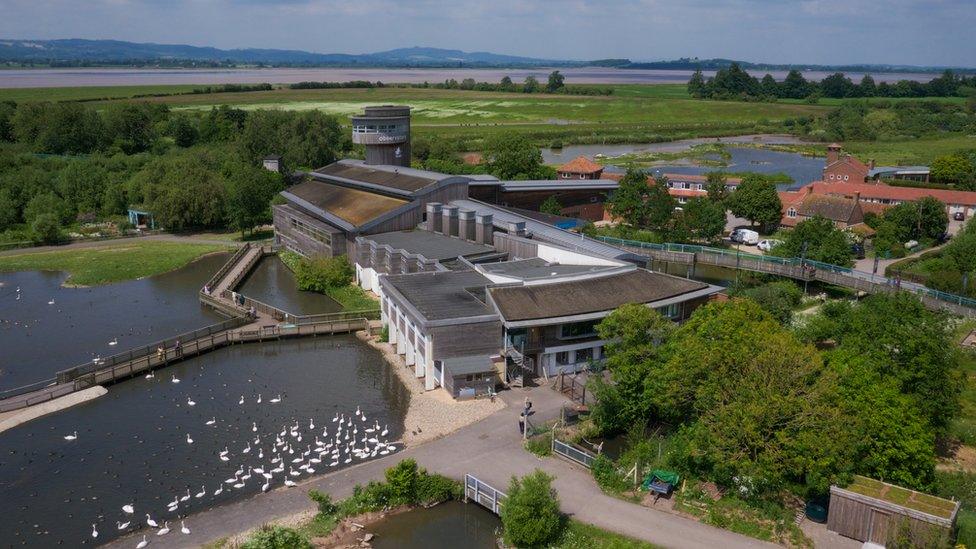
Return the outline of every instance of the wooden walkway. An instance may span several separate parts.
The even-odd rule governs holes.
[[[805,281],[816,281],[870,293],[889,293],[904,291],[917,295],[923,304],[931,310],[942,310],[964,317],[976,318],[976,300],[931,289],[919,284],[838,266],[796,258],[783,258],[689,245],[660,244],[650,244],[605,237],[599,239],[627,251],[647,257],[653,262],[671,263],[688,266],[690,276],[698,264],[779,275]]]
[[[56,377],[27,386],[0,393],[0,412],[15,410],[38,404],[97,385],[104,385],[127,379],[212,350],[237,343],[256,342],[277,339],[346,333],[369,329],[369,321],[379,317],[379,310],[354,311],[306,316],[295,315],[249,298],[244,298],[244,305],[233,302],[234,290],[263,256],[272,252],[271,248],[247,244],[238,250],[215,274],[208,283],[209,292],[200,289],[201,302],[230,318],[222,322],[58,372]],[[252,316],[248,313],[253,308],[256,313]]]

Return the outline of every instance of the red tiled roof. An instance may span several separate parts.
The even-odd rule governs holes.
[[[583,174],[590,174],[599,172],[603,170],[602,166],[590,160],[583,156],[578,156],[578,157],[563,165],[557,168],[557,172],[561,172]]]
[[[808,184],[805,188],[810,186],[815,194],[834,194],[852,197],[859,192],[862,199],[884,199],[902,201],[914,201],[930,195],[946,204],[957,204],[971,206],[976,206],[976,192],[964,191],[907,187],[859,183],[828,183],[820,181]]]

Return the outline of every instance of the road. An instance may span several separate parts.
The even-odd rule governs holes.
[[[483,481],[505,490],[512,475],[522,476],[539,467],[557,478],[554,482],[563,511],[578,520],[666,547],[726,549],[776,547],[771,544],[697,522],[690,519],[637,505],[603,494],[587,470],[554,457],[541,459],[523,449],[517,427],[517,415],[527,391],[533,401],[535,413],[531,419],[538,424],[547,418],[557,417],[566,399],[546,387],[527,390],[506,391],[500,395],[510,406],[484,419],[445,437],[390,456],[309,480],[293,489],[282,488],[233,504],[192,515],[187,520],[191,535],[171,534],[161,538],[153,536],[153,547],[194,547],[300,513],[313,511],[314,507],[306,492],[312,488],[327,492],[337,499],[348,498],[354,485],[382,479],[384,470],[404,458],[411,457],[428,470],[461,479],[465,473],[473,474]],[[108,547],[131,547],[143,536],[139,533],[111,542]]]

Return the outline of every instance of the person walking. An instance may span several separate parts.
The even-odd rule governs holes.
[[[182,357],[182,350],[181,343],[179,339],[177,339],[174,345],[174,349],[175,357],[179,358]]]

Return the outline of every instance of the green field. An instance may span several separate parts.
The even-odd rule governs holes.
[[[127,241],[121,240],[105,246],[27,253],[3,256],[0,260],[0,272],[33,270],[64,271],[70,274],[65,284],[77,286],[94,286],[147,277],[177,269],[208,253],[227,251],[229,247],[216,245],[153,241]]]
[[[164,94],[187,93],[203,85],[188,85],[126,86],[104,86],[49,88],[8,88],[0,89],[0,101],[26,102],[31,101],[87,101],[111,99],[124,99],[141,96]]]

